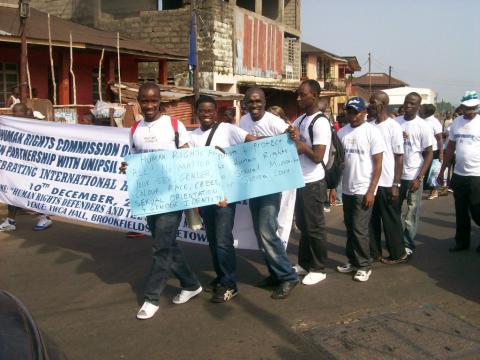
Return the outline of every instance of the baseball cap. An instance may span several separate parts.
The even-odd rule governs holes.
[[[474,107],[479,105],[480,103],[480,101],[478,95],[475,91],[466,91],[465,95],[463,96],[461,100],[461,104],[467,107]]]
[[[367,109],[366,104],[363,98],[359,97],[351,97],[347,102],[345,106],[345,109],[352,108],[358,112],[361,112]]]

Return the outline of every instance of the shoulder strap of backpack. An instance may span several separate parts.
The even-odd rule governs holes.
[[[206,142],[205,146],[209,146],[213,137],[213,136],[215,132],[219,126],[219,123],[214,123],[214,125],[212,127]]]
[[[174,137],[175,145],[178,150],[179,147],[179,140],[178,125],[178,121],[175,117],[171,117],[171,124],[174,131]]]
[[[133,137],[135,132],[138,126],[141,121],[142,120],[138,120],[137,122],[136,120],[136,123],[132,125],[130,129],[130,133],[132,140],[132,147],[136,147],[134,146]]]
[[[311,122],[308,129],[310,138],[313,147],[313,127],[315,123],[318,119],[323,117],[324,118],[328,120],[328,118],[322,113],[321,113],[314,117],[314,118]]]

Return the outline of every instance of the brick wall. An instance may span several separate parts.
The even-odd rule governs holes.
[[[78,1],[72,0],[31,0],[30,5],[36,9],[66,19],[72,19],[74,10],[74,4]]]
[[[300,0],[284,0],[285,2],[284,15],[284,19],[283,23],[287,26],[291,27],[295,29],[300,30],[300,22],[298,18],[297,17],[297,5],[300,6]]]

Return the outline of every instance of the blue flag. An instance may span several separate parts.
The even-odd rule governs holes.
[[[189,54],[188,63],[190,70],[194,70],[197,65],[196,58],[196,36],[195,32],[196,20],[196,13],[192,11],[192,15],[190,24],[189,45]]]

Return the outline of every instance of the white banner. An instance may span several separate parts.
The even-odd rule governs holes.
[[[46,214],[60,216],[127,231],[149,233],[145,220],[132,216],[130,212],[126,181],[126,176],[118,173],[118,169],[125,155],[129,153],[128,135],[129,129],[56,123],[4,116],[0,116],[0,202]],[[234,232],[236,247],[257,250],[257,243],[253,232],[250,213],[246,203],[238,204]],[[295,197],[295,191],[284,192],[279,220],[279,235],[286,245],[290,233]],[[176,236],[181,240],[197,243],[207,244],[205,231],[194,232],[186,227],[183,220]]]

